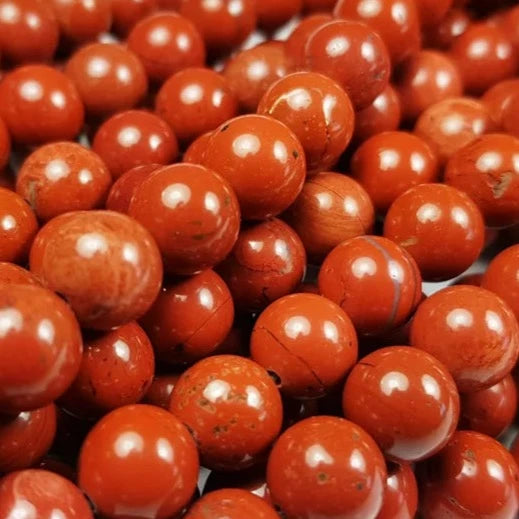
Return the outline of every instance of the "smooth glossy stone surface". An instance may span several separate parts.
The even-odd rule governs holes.
[[[517,492],[518,468],[510,453],[494,439],[474,431],[457,431],[445,449],[436,457],[431,459],[425,467],[420,508],[424,519],[466,519],[474,517],[493,519],[511,519],[517,516],[519,503]]]
[[[163,409],[147,405],[132,405],[116,409],[100,420],[89,433],[82,447],[79,462],[79,484],[104,516],[117,518],[145,516],[149,519],[168,519],[181,511],[193,496],[197,482],[199,465],[196,446],[188,430],[179,420]]]
[[[163,361],[174,364],[192,363],[213,353],[227,336],[231,329],[234,317],[234,306],[230,291],[220,276],[211,270],[206,270],[188,279],[169,284],[164,287],[153,305],[141,321],[150,338],[158,358]]]
[[[60,142],[45,145],[35,150],[24,162],[18,173],[16,181],[16,190],[18,194],[28,201],[38,218],[42,221],[47,221],[60,214],[72,211],[98,208],[103,205],[112,182],[112,178],[105,164],[98,154],[78,144],[71,142]]]
[[[465,8],[461,7],[453,7],[445,15],[438,24],[428,27],[424,35],[424,46],[436,48],[443,50],[448,50],[452,45],[456,38],[465,32],[471,23],[471,16]]]
[[[264,1],[256,3],[256,11],[258,26],[268,31],[272,31],[287,22],[295,16],[301,11],[303,4],[303,0],[284,0],[282,3],[277,0],[264,0]]]
[[[387,332],[405,323],[415,309],[421,298],[421,280],[419,270],[410,254],[390,240],[375,236],[362,236],[345,241],[330,252],[324,261],[319,272],[318,283],[321,294],[335,302],[348,314],[359,334],[376,335]]]
[[[155,376],[144,397],[143,402],[160,407],[169,411],[169,406],[172,392],[179,378],[180,374],[175,374],[173,375],[159,375]]]
[[[414,519],[418,508],[418,489],[416,479],[413,470],[409,464],[393,464],[389,465],[383,504],[382,508],[378,514],[377,519]]]
[[[326,170],[335,164],[350,142],[354,126],[354,111],[348,96],[336,82],[321,74],[310,72],[298,72],[284,77],[272,85],[262,98],[258,106],[257,113],[271,116],[287,125],[296,135],[304,149],[308,174],[314,174],[319,171]]]
[[[447,13],[452,5],[454,0],[415,0],[421,22],[423,26],[433,26],[441,21]]]
[[[271,304],[261,313],[254,326],[250,344],[251,358],[265,368],[275,379],[279,379],[279,388],[283,393],[296,398],[313,398],[322,396],[341,381],[357,360],[357,338],[355,330],[349,318],[338,305],[318,295],[310,294],[292,294],[279,299]]]
[[[9,474],[0,480],[0,517],[29,517],[28,513],[39,519],[53,519],[57,517],[89,519],[93,519],[93,514],[87,500],[79,488],[63,477],[47,470],[29,469]]]
[[[419,184],[436,181],[439,176],[438,160],[431,147],[422,139],[410,133],[401,131],[378,133],[362,143],[353,156],[351,164],[352,175],[367,191],[377,211],[385,213],[395,199],[408,189]]]
[[[343,394],[343,409],[345,417],[364,428],[378,444],[387,458],[401,462],[413,462],[425,459],[440,451],[447,443],[454,432],[458,422],[460,403],[456,385],[447,368],[432,356],[420,350],[404,346],[394,346],[378,350],[364,357],[353,369],[347,379]]]
[[[160,4],[162,0],[111,0],[111,8],[113,19],[113,28],[116,33],[123,35],[127,35],[138,22],[152,13],[158,8],[168,8],[167,6],[161,6]],[[170,6],[170,8],[177,10],[177,7]]]
[[[471,392],[487,388],[498,382],[508,374],[515,365],[519,351],[519,327],[511,310],[504,301],[489,291],[473,286],[453,286],[439,291],[424,300],[418,308],[411,324],[410,336],[411,344],[433,355],[448,368],[461,392]]]
[[[58,216],[44,226],[35,239],[30,256],[30,270],[49,288],[59,293],[68,301],[82,325],[88,328],[108,329],[141,317],[148,309],[157,296],[162,278],[162,266],[158,249],[152,237],[139,223],[123,214],[110,211],[78,211]]]
[[[59,140],[73,140],[79,132],[83,123],[84,110],[79,93],[72,81],[59,71],[51,67],[43,65],[29,65],[12,70],[3,77],[0,82],[0,116],[6,124],[13,141],[23,144],[39,144]]]
[[[0,262],[0,284],[19,284],[40,285],[39,281],[27,270],[13,263],[7,262]]]
[[[481,99],[486,105],[491,116],[496,126],[498,127],[502,126],[503,120],[503,115],[507,109],[511,100],[519,94],[519,78],[514,78],[501,81],[490,87],[483,95]]]
[[[448,161],[445,171],[445,182],[467,193],[479,207],[488,226],[499,227],[508,226],[519,223],[519,138],[503,134],[490,134],[479,138],[455,153]]]
[[[290,518],[309,517],[352,519],[356,518],[375,519],[382,506],[386,476],[385,462],[380,451],[370,436],[358,426],[341,418],[325,416],[307,418],[286,430],[276,442],[270,454],[267,469],[267,481],[273,502],[281,508]]]
[[[231,355],[220,355],[201,360],[182,374],[173,390],[170,406],[170,411],[190,429],[197,443],[203,465],[209,468],[219,470],[237,470],[249,467],[258,462],[268,451],[272,442],[280,432],[283,412],[280,394],[271,378],[263,368],[249,359]]]
[[[82,342],[79,326],[72,312],[66,303],[54,293],[35,285],[0,285],[0,320],[2,324],[0,338],[0,412],[17,413],[46,406],[63,394],[74,379],[79,369],[82,350]]]
[[[11,139],[8,128],[2,119],[0,117],[0,174],[7,165],[9,160],[11,150]]]
[[[271,219],[266,221],[243,229],[240,233],[237,241],[231,253],[218,267],[218,272],[226,282],[232,294],[236,310],[242,312],[260,310],[276,299],[292,293],[301,281],[306,270],[306,256],[304,246],[295,231],[282,221],[278,219]]]
[[[213,171],[203,166],[184,163],[158,169],[144,180],[134,194],[131,200],[128,213],[148,229],[155,239],[163,257],[165,271],[178,274],[192,274],[219,263],[228,255],[235,243],[238,235],[240,222],[240,212],[237,200],[228,182]]]
[[[477,205],[461,190],[442,184],[423,184],[411,188],[398,197],[390,207],[384,222],[384,235],[408,251],[416,261],[424,280],[431,281],[450,279],[461,274],[477,260],[484,246],[485,230],[483,218]]]

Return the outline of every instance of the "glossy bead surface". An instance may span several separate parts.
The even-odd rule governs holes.
[[[160,7],[160,0],[111,0],[111,7],[113,18],[113,29],[119,34],[124,35],[128,34],[137,23],[152,13],[158,8]]]
[[[464,192],[443,184],[422,184],[409,189],[395,200],[387,213],[384,224],[384,235],[408,251],[416,261],[424,280],[433,281],[449,279],[460,275],[476,261],[483,249],[485,234],[485,229],[482,215],[476,204]]]
[[[5,517],[27,516],[27,510],[39,519],[49,519],[61,515],[67,518],[93,519],[93,514],[87,500],[79,489],[72,483],[63,477],[47,470],[29,469],[11,473],[0,480],[0,516]]]
[[[0,45],[3,55],[14,64],[47,61],[52,58],[58,45],[59,33],[59,27],[51,5],[47,2],[41,2],[37,0],[1,0],[0,5]]]
[[[336,246],[343,241],[358,236],[371,233],[374,223],[374,209],[370,197],[362,186],[352,178],[342,174],[331,172],[322,172],[307,180],[304,185],[301,193],[285,215],[286,220],[298,234],[302,241],[310,261],[319,262]]]
[[[272,31],[287,22],[295,16],[302,10],[303,0],[284,0],[283,2],[279,2],[276,0],[266,0],[261,2],[256,2],[256,11],[258,26],[268,31]]]
[[[131,51],[122,45],[111,43],[92,43],[81,48],[74,53],[68,61],[64,71],[77,87],[87,113],[94,116],[105,116],[120,111],[132,108],[140,102],[147,92],[147,82],[145,70],[139,58]]]
[[[420,48],[421,39],[420,32],[420,23],[417,9],[414,0],[377,0],[373,1],[359,0],[340,0],[335,4],[334,15],[339,18],[362,21],[375,30],[382,38],[389,52],[392,65],[396,65],[409,56],[415,54]]]
[[[235,489],[221,489],[206,494],[193,505],[184,517],[187,519],[204,519],[207,517],[224,517],[227,519],[242,519],[246,517],[253,517],[256,519],[276,519],[279,517],[275,510],[262,499],[245,490]]]
[[[23,262],[26,258],[30,247],[38,228],[37,220],[31,208],[19,195],[8,189],[0,188],[0,261],[13,262]]]
[[[511,375],[508,375],[496,384],[486,389],[462,395],[461,402],[460,428],[473,430],[493,437],[497,437],[507,429],[513,422],[516,414],[517,406],[517,390],[514,380]]]
[[[60,215],[45,225],[35,239],[30,256],[30,269],[47,287],[61,294],[69,303],[83,326],[96,329],[108,329],[141,317],[149,308],[159,291],[162,278],[162,266],[158,249],[152,237],[139,223],[123,214],[109,211],[79,211]]]
[[[377,134],[363,142],[361,146],[356,150],[351,163],[352,176],[364,187],[371,199],[377,211],[384,213],[397,198],[409,188],[424,183],[432,182],[438,179],[439,171],[437,158],[429,145],[421,138],[408,132],[396,131]]]
[[[505,108],[503,113],[502,124],[503,130],[507,133],[516,137],[519,137],[519,91],[517,91],[515,95],[511,98],[509,104]]]
[[[390,58],[385,44],[376,32],[362,22],[339,20],[324,25],[315,30],[308,39],[305,49],[305,65],[309,69],[329,76],[340,84],[349,96],[355,108],[360,109],[367,107],[387,86],[390,72]]]
[[[357,339],[355,330],[348,316],[334,303],[318,295],[310,294],[293,294],[276,300],[262,312],[256,322],[251,337],[251,358],[280,380],[279,387],[282,392],[295,398],[313,398],[322,396],[330,390],[335,384],[339,383],[356,362],[357,356]]]
[[[136,322],[130,322],[106,333],[93,337],[85,342],[82,360],[79,372],[73,383],[60,401],[62,407],[77,416],[84,417],[95,417],[116,408],[139,402],[145,394],[152,381],[155,367],[153,350],[149,339],[141,327]]]
[[[306,256],[303,244],[293,229],[279,219],[271,219],[266,221],[243,229],[240,233],[237,241],[231,253],[218,267],[218,271],[228,285],[234,300],[236,310],[241,312],[258,310],[262,309],[273,301],[294,291],[303,278],[306,266]]]
[[[487,107],[481,101],[470,98],[462,97],[460,98],[446,99],[432,105],[422,112],[417,121],[414,130],[415,134],[427,142],[437,155],[442,165],[456,152],[485,133],[492,131],[495,127]]]
[[[328,169],[335,164],[350,142],[354,126],[354,111],[348,96],[336,82],[321,74],[310,72],[298,72],[284,77],[270,87],[262,98],[258,106],[257,113],[271,116],[287,125],[296,135],[304,149],[308,174]]]
[[[176,418],[168,412],[155,406],[143,405],[130,405],[115,410],[100,420],[89,433],[82,447],[79,462],[79,484],[104,516],[117,518],[145,516],[150,519],[167,519],[180,512],[189,501],[196,488],[199,466],[196,445],[186,427]]]
[[[73,140],[79,132],[83,123],[84,109],[78,91],[72,82],[61,72],[53,68],[42,65],[29,65],[12,70],[0,80],[0,115],[6,124],[13,141],[23,144],[38,144],[58,140]]]
[[[1,412],[16,413],[46,406],[62,394],[72,382],[78,371],[81,358],[82,344],[79,326],[71,310],[63,300],[53,293],[41,287],[28,285],[0,285],[0,314],[3,324],[0,339],[0,408]]]
[[[155,302],[141,322],[148,334],[159,359],[168,363],[177,364],[191,363],[210,355],[224,341],[231,329],[234,317],[234,305],[229,289],[219,275],[211,270],[206,270],[192,277],[164,287]]]
[[[220,355],[201,360],[182,374],[173,390],[170,406],[170,411],[190,429],[197,443],[203,465],[211,469],[237,470],[249,467],[261,459],[279,433],[282,420],[282,407],[280,395],[273,381],[262,367],[248,359],[231,355]]]
[[[479,207],[488,226],[502,227],[512,225],[519,222],[519,138],[503,134],[491,134],[482,136],[454,154],[448,161],[445,171],[445,182],[467,193]]]
[[[412,257],[403,249],[389,240],[375,236],[362,236],[345,241],[332,250],[322,264],[318,279],[320,293],[340,305],[351,319],[358,333],[374,335],[389,331],[404,323],[415,309],[421,297],[421,280],[419,271]]]
[[[180,374],[175,374],[173,375],[159,375],[155,376],[144,397],[143,402],[160,407],[169,411],[169,406],[172,392],[179,378]]]
[[[276,442],[270,454],[267,469],[267,481],[273,502],[291,518],[312,517],[351,519],[359,517],[366,519],[375,519],[382,505],[386,475],[386,466],[380,451],[370,436],[358,426],[342,418],[319,416],[304,420],[287,429]]]
[[[30,467],[37,463],[49,451],[56,432],[56,409],[53,403],[44,407],[30,411],[24,411],[15,416],[0,415],[0,473],[5,473]]]
[[[5,262],[0,262],[0,285],[5,284],[20,284],[39,285],[38,280],[27,270],[13,263]]]
[[[503,115],[512,99],[518,95],[519,89],[519,78],[502,80],[495,84],[486,91],[481,98],[488,108],[488,110],[496,126],[499,127],[503,124]]]
[[[164,81],[173,74],[185,68],[203,66],[205,59],[205,48],[201,35],[190,20],[173,12],[162,12],[148,16],[140,21],[133,29],[128,37],[128,47],[139,57],[143,64],[150,80],[160,82]]]
[[[129,214],[147,228],[155,239],[162,254],[166,271],[179,274],[192,274],[219,263],[228,255],[237,239],[240,222],[240,212],[236,198],[229,184],[213,171],[202,166],[183,163],[158,169],[145,179],[132,197],[129,208]]]
[[[447,13],[452,5],[454,0],[415,0],[421,22],[423,26],[433,26],[441,21]]]
[[[344,415],[367,431],[379,445],[387,458],[401,462],[413,462],[425,459],[440,451],[447,443],[454,432],[458,422],[460,403],[456,385],[447,368],[432,356],[418,349],[404,346],[393,346],[378,350],[364,357],[353,369],[347,379],[343,394],[343,407]]]
[[[395,464],[388,466],[388,472],[384,497],[383,505],[376,519],[414,519],[418,506],[418,489],[416,479],[412,468],[407,464]]]
[[[184,142],[190,142],[201,135],[214,129],[227,120],[237,115],[238,109],[237,101],[226,79],[221,75],[209,69],[192,67],[179,71],[167,80],[161,88],[155,100],[155,110],[171,127],[178,139]]]
[[[429,106],[444,99],[461,96],[463,92],[463,83],[457,67],[449,57],[439,52],[428,50],[422,50],[402,63],[397,72],[395,86],[399,95],[404,119],[414,120]]]
[[[424,480],[422,485],[421,510],[424,519],[466,519],[474,517],[482,517],[490,519],[511,519],[516,516],[519,509],[519,502],[517,493],[518,467],[514,460],[504,447],[492,438],[473,431],[457,431],[445,449],[436,457],[430,460],[425,468]]]
[[[438,24],[428,27],[424,35],[424,46],[436,48],[443,50],[449,49],[452,45],[456,38],[465,32],[471,23],[471,17],[468,11],[461,7],[453,7],[445,15]]]
[[[131,110],[116,114],[104,122],[96,132],[92,145],[93,150],[104,160],[114,178],[118,178],[127,171],[137,166],[152,164],[168,164],[174,161],[178,154],[178,146],[176,136],[167,122],[157,115],[141,110]]]
[[[433,355],[448,368],[461,392],[477,391],[492,386],[506,376],[514,366],[519,352],[519,328],[513,313],[503,300],[489,291],[473,286],[454,286],[440,290],[423,301],[418,308],[411,324],[410,335],[411,344]]]
[[[42,221],[47,221],[60,214],[71,211],[94,209],[103,205],[112,181],[111,175],[102,159],[93,151],[73,142],[60,142],[45,145],[34,151],[24,162],[17,175],[16,186],[17,193],[29,202],[37,217]]]
[[[304,151],[298,139],[286,125],[270,117],[250,114],[235,118],[225,123],[215,130],[207,142],[205,154],[202,160],[204,165],[216,171],[228,181],[236,193],[240,206],[242,217],[249,220],[263,219],[279,214],[292,204],[301,191],[306,173]]]
[[[7,165],[9,160],[11,149],[11,139],[8,128],[2,119],[0,117],[0,174]]]

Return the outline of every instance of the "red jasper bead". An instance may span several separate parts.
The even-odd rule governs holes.
[[[80,96],[72,81],[59,71],[53,68],[42,65],[28,65],[13,70],[5,75],[0,82],[0,115],[6,124],[12,139],[16,142],[23,144],[39,144],[59,140],[73,140],[79,132],[83,123],[84,111]]]
[[[519,7],[515,6],[508,9],[497,14],[503,14],[499,22],[498,21],[498,25],[510,38],[515,48],[519,53]]]
[[[273,118],[266,116],[250,114],[231,119],[216,129],[208,140],[202,163],[222,175],[230,184],[237,194],[243,219],[258,220],[277,215],[289,207],[295,200],[302,189],[306,172],[304,151],[298,139],[287,126]]]
[[[467,274],[458,278],[454,284],[459,285],[466,285],[481,286],[481,282],[483,277],[483,273],[476,273],[472,274]]]
[[[374,223],[374,209],[370,197],[362,186],[352,178],[342,174],[330,172],[322,172],[307,180],[300,195],[285,215],[286,220],[298,234],[311,261],[319,262],[336,246],[347,239],[362,235],[371,233]]]
[[[478,100],[464,97],[445,99],[434,104],[424,110],[417,120],[414,130],[415,134],[427,142],[438,156],[441,166],[445,163],[454,153],[484,134],[494,130],[495,126],[492,120],[490,113],[485,104]]]
[[[173,12],[160,12],[149,16],[140,21],[133,29],[128,37],[128,47],[139,57],[143,64],[150,80],[159,82],[163,82],[171,75],[185,68],[203,66],[205,59],[205,47],[201,36],[193,23],[188,19]]]
[[[507,33],[496,27],[483,23],[473,24],[453,42],[450,54],[457,65],[461,74],[466,92],[473,94],[480,94],[499,81],[514,76],[518,69],[519,61],[511,40]]]
[[[229,254],[238,236],[240,221],[240,213],[237,200],[229,184],[221,177],[208,168],[197,165],[184,163],[161,168],[150,174],[140,185],[130,201],[129,214],[147,228],[155,239],[162,254],[166,271],[179,274],[192,274],[219,263]]]
[[[5,284],[20,284],[39,285],[39,281],[27,270],[15,264],[7,262],[0,262],[0,285]]]
[[[375,519],[382,506],[386,475],[386,467],[382,454],[370,436],[357,425],[341,418],[326,416],[319,416],[306,419],[287,429],[276,442],[270,454],[267,469],[267,481],[273,502],[289,517],[312,517],[353,519],[359,517],[366,519]]]
[[[36,285],[0,285],[0,314],[2,325],[0,337],[0,411],[10,413],[17,413],[46,406],[65,392],[77,374],[81,360],[82,344],[79,326],[71,310],[63,300],[48,290]]]
[[[495,256],[490,262],[481,282],[481,286],[493,292],[506,301],[519,321],[519,245],[513,245]]]
[[[353,369],[347,379],[343,394],[343,410],[346,417],[365,429],[378,444],[386,456],[393,460],[403,462],[412,462],[425,459],[440,451],[447,443],[454,432],[458,422],[460,403],[456,385],[447,368],[432,356],[418,349],[404,346],[394,346],[378,350],[364,357]]]
[[[246,517],[253,517],[256,519],[276,519],[279,517],[275,510],[262,499],[245,490],[237,489],[224,489],[207,493],[192,506],[184,517],[186,519],[204,519],[208,517],[224,517],[227,519],[242,519]]]
[[[421,22],[423,26],[428,27],[438,24],[445,16],[453,4],[453,0],[415,0]]]
[[[81,48],[74,53],[66,64],[65,71],[77,87],[87,113],[94,116],[106,116],[124,110],[132,108],[140,102],[147,92],[147,80],[144,68],[138,57],[132,51],[121,45],[113,43],[92,43]]]
[[[325,74],[336,80],[346,91],[356,109],[366,108],[387,86],[390,72],[390,60],[387,48],[377,32],[361,22],[353,21],[338,20],[324,25],[316,29],[310,36],[305,47],[305,66],[311,70]]]
[[[112,4],[117,0],[51,0],[50,3],[60,26],[62,35],[72,42],[81,43],[94,40],[101,34],[109,30],[112,22],[112,13],[113,9]]]
[[[414,519],[418,506],[418,489],[416,479],[412,468],[407,464],[392,464],[388,469],[383,505],[376,519]]]
[[[511,425],[514,420],[517,408],[517,390],[514,380],[511,375],[508,375],[496,384],[486,389],[462,395],[461,400],[461,407],[460,428],[473,430],[493,437],[497,437],[502,433]]]
[[[0,261],[15,262],[23,262],[26,258],[33,240],[38,228],[36,217],[28,204],[18,195],[10,190],[0,187]]]
[[[398,130],[401,120],[401,105],[400,100],[394,88],[389,83],[384,90],[375,98],[369,106],[356,112],[355,119],[354,138],[358,141],[363,141],[379,133]]]
[[[338,0],[334,9],[334,15],[339,18],[362,21],[376,31],[382,38],[388,49],[392,64],[395,65],[419,51],[421,41],[419,16],[414,0]]]
[[[155,367],[152,345],[146,334],[136,322],[130,322],[104,334],[92,338],[85,343],[82,360],[78,375],[69,389],[61,399],[60,404],[68,411],[77,416],[83,417],[95,417],[106,412],[122,406],[137,403],[143,398],[152,381]]]
[[[71,211],[94,209],[103,205],[112,182],[112,178],[105,164],[95,152],[73,142],[60,142],[45,145],[35,150],[25,161],[19,171],[16,182],[17,193],[29,202],[38,218],[43,221],[47,221],[60,214]]]
[[[95,135],[92,146],[93,150],[103,159],[113,176],[117,178],[127,171],[137,166],[152,164],[164,165],[173,162],[178,154],[178,144],[174,133],[165,120],[155,114],[139,110],[132,110],[118,113],[107,120],[100,126]]]
[[[443,53],[429,50],[423,50],[405,60],[398,70],[395,85],[400,98],[404,119],[414,120],[427,108],[435,103],[447,98],[461,96],[463,92],[463,83],[457,67],[453,61]]]
[[[416,261],[424,280],[430,281],[450,279],[461,274],[475,262],[483,249],[485,234],[483,218],[477,206],[464,192],[443,184],[422,184],[409,189],[395,200],[387,213],[384,224],[384,235],[408,251]]]
[[[473,517],[484,517],[490,519],[503,519],[516,517],[519,509],[517,486],[519,475],[518,467],[512,456],[495,440],[485,435],[472,431],[457,431],[445,449],[436,457],[431,459],[425,467],[420,506],[424,519],[467,519]]]
[[[508,226],[519,223],[519,138],[503,134],[489,134],[479,138],[455,153],[448,161],[445,171],[445,182],[466,192],[476,203],[480,209],[487,225],[497,227]]]
[[[239,52],[227,61],[222,73],[227,80],[229,87],[237,99],[241,110],[247,112],[255,112],[262,97],[270,86],[277,80],[285,76],[290,70],[291,66],[284,43],[277,41],[269,41]]]
[[[471,17],[468,11],[462,7],[452,7],[438,23],[427,28],[424,35],[424,46],[446,50],[450,48],[455,40],[467,30],[471,23]]]
[[[192,277],[164,287],[155,302],[141,322],[148,334],[159,359],[172,364],[192,363],[213,353],[226,338],[232,327],[234,316],[234,305],[229,289],[220,276],[211,270],[206,270]]]
[[[169,406],[172,392],[180,376],[178,373],[173,375],[161,375],[155,376],[144,397],[143,402],[160,407],[169,411]]]
[[[262,98],[258,106],[257,113],[271,116],[287,125],[295,134],[303,147],[309,174],[328,169],[336,163],[350,142],[354,127],[354,111],[348,96],[336,82],[325,76],[312,72],[298,72],[286,76],[272,85]]]
[[[162,278],[162,268],[159,251],[152,237],[139,223],[125,215],[109,211],[79,211],[60,215],[45,225],[35,238],[30,255],[30,269],[47,287],[59,293],[69,302],[80,322],[84,327],[105,330],[141,317],[149,308],[158,294]]]
[[[170,124],[177,137],[183,142],[190,142],[201,135],[214,129],[227,120],[237,115],[238,111],[237,101],[227,80],[221,75],[209,69],[192,67],[182,70],[170,77],[161,88],[155,100],[155,111]]]
[[[130,405],[114,410],[99,421],[89,433],[82,447],[79,462],[79,484],[103,516],[115,518],[144,516],[150,519],[165,519],[173,517],[187,505],[195,491],[199,466],[196,445],[188,431],[180,421],[168,412],[155,406],[143,405]]]
[[[251,338],[251,358],[280,380],[279,386],[282,392],[295,398],[313,398],[322,396],[342,380],[355,363],[357,358],[357,339],[355,330],[349,318],[338,305],[318,295],[310,294],[292,294],[275,301],[264,310],[256,321]]]
[[[87,500],[79,488],[62,476],[46,470],[30,469],[11,473],[0,480],[0,517],[28,517],[32,514],[39,519],[52,519],[61,516],[69,518],[93,519],[93,514]]]
[[[503,116],[512,99],[518,95],[519,89],[519,78],[517,79],[509,79],[498,82],[488,89],[484,94],[481,99],[487,106],[490,114],[496,126],[500,127],[503,122]]]
[[[271,31],[287,22],[301,11],[303,4],[303,0],[285,0],[282,2],[275,0],[267,0],[256,3],[256,12],[258,24],[259,26],[267,31]]]
[[[5,473],[27,468],[33,466],[47,453],[51,446],[56,432],[56,406],[52,403],[44,407],[30,411],[24,411],[15,416],[0,415],[0,473]]]
[[[300,239],[292,228],[280,220],[276,219],[271,219],[266,221],[243,229],[240,233],[237,241],[231,253],[219,266],[218,271],[226,282],[232,294],[236,310],[241,312],[258,310],[262,309],[275,300],[294,291],[303,278],[306,266],[306,256],[304,247]]]
[[[3,55],[14,64],[46,61],[52,59],[58,44],[59,34],[59,27],[50,2],[42,2],[38,0],[1,0],[0,5],[0,47]]]
[[[162,165],[156,164],[149,164],[134,167],[122,174],[114,183],[110,189],[106,203],[106,209],[127,214],[132,197],[144,180],[153,172],[162,167]]]
[[[430,146],[421,138],[408,132],[396,131],[377,134],[362,143],[353,156],[351,164],[352,175],[367,191],[377,211],[385,212],[396,199],[409,188],[424,183],[433,182],[438,179],[439,173],[438,160]]]
[[[377,236],[362,236],[345,241],[332,250],[322,264],[318,279],[320,293],[340,305],[352,320],[359,334],[377,335],[391,330],[405,323],[416,307],[421,298],[421,281],[420,274],[415,262],[409,253],[391,241]]]
[[[448,368],[461,392],[473,392],[493,386],[508,374],[515,365],[519,352],[519,328],[513,313],[504,301],[489,291],[473,286],[454,286],[440,290],[423,301],[418,308],[411,324],[410,335],[411,344],[433,355]]]
[[[204,0],[184,0],[179,7],[180,14],[191,20],[200,32],[209,51],[215,53],[220,53],[231,49],[241,44],[255,28],[257,19],[255,2],[251,0],[222,0],[218,2],[208,2]]]
[[[9,160],[11,149],[11,139],[8,128],[2,119],[0,117],[0,174],[7,165]]]
[[[173,391],[169,410],[189,428],[198,445],[202,464],[208,468],[220,470],[238,470],[249,467],[256,463],[265,455],[271,444],[280,432],[282,420],[282,405],[279,393],[273,381],[262,367],[247,358],[230,355],[220,355],[201,360],[182,374]]]
[[[511,98],[509,103],[506,107],[503,112],[502,126],[506,133],[519,137],[519,117],[518,113],[519,109],[519,89],[515,95]]]
[[[111,0],[113,20],[113,29],[118,33],[124,35],[128,34],[131,30],[138,22],[152,13],[160,6],[160,0]]]

